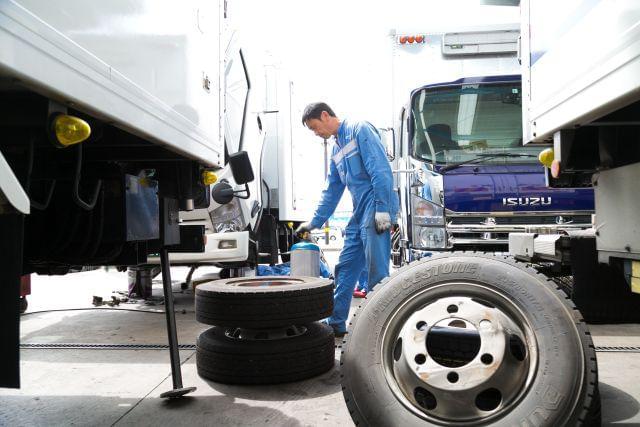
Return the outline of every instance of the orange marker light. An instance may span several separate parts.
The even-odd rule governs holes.
[[[415,42],[415,37],[413,36],[409,36],[408,39],[408,41],[410,44]]]
[[[415,41],[418,43],[423,43],[424,41],[424,36],[422,35],[418,35],[415,37]]]
[[[406,36],[402,36],[399,38],[399,42],[402,44],[405,44],[407,42],[407,38]]]

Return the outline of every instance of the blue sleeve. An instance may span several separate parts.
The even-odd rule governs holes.
[[[356,137],[358,146],[365,169],[371,178],[374,194],[376,212],[386,212],[392,214],[390,207],[393,188],[393,178],[391,168],[378,133],[371,124],[365,122],[360,124],[357,130]]]
[[[328,176],[326,181],[325,188],[322,193],[321,198],[311,223],[314,228],[321,228],[322,226],[334,212],[344,192],[345,186],[340,179],[339,173],[332,159],[330,160],[330,164]]]

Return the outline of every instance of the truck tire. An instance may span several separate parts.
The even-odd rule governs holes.
[[[198,286],[196,290],[195,309],[197,322],[218,326],[230,326],[246,328],[265,328],[310,323],[330,316],[333,310],[333,285],[331,280],[311,277],[263,276],[259,277],[233,278],[209,282]]]
[[[242,331],[236,328],[213,327],[201,333],[197,340],[196,361],[198,374],[202,377],[213,381],[228,384],[272,384],[296,381],[310,378],[328,371],[335,365],[335,344],[333,330],[327,325],[315,322],[304,326],[285,328],[284,333],[274,338],[268,336],[274,331]],[[241,333],[249,336],[240,337]]]
[[[599,425],[600,419],[596,356],[590,335],[580,314],[572,303],[551,280],[509,257],[476,253],[453,253],[422,260],[409,264],[384,281],[368,296],[352,319],[341,362],[343,394],[354,422],[361,426],[417,426],[454,424],[564,426]]]
[[[20,296],[20,313],[22,314],[26,312],[28,308],[28,301],[26,296],[22,296],[21,298]]]

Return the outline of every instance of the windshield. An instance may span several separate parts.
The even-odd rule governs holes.
[[[528,157],[505,157],[487,158],[486,163],[536,163],[535,157],[541,148],[522,146],[521,84],[518,80],[513,82],[468,84],[456,86],[425,88],[415,93],[412,102],[413,123],[411,139],[413,154],[415,158],[446,164],[462,162],[476,158],[480,155],[505,153],[533,155]]]

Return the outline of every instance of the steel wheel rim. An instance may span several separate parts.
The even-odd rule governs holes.
[[[277,328],[263,329],[254,329],[234,327],[226,328],[224,331],[224,335],[228,338],[240,341],[275,341],[297,337],[307,333],[307,326],[290,325]]]
[[[448,282],[418,292],[405,301],[389,318],[382,331],[382,361],[385,378],[396,398],[406,407],[421,418],[440,424],[470,424],[485,423],[510,411],[522,398],[533,381],[538,363],[537,343],[531,327],[521,310],[505,295],[495,289],[474,282]],[[464,356],[446,349],[442,351],[431,342],[447,343],[447,337],[467,344],[468,350]],[[452,286],[457,290],[451,293]]]

